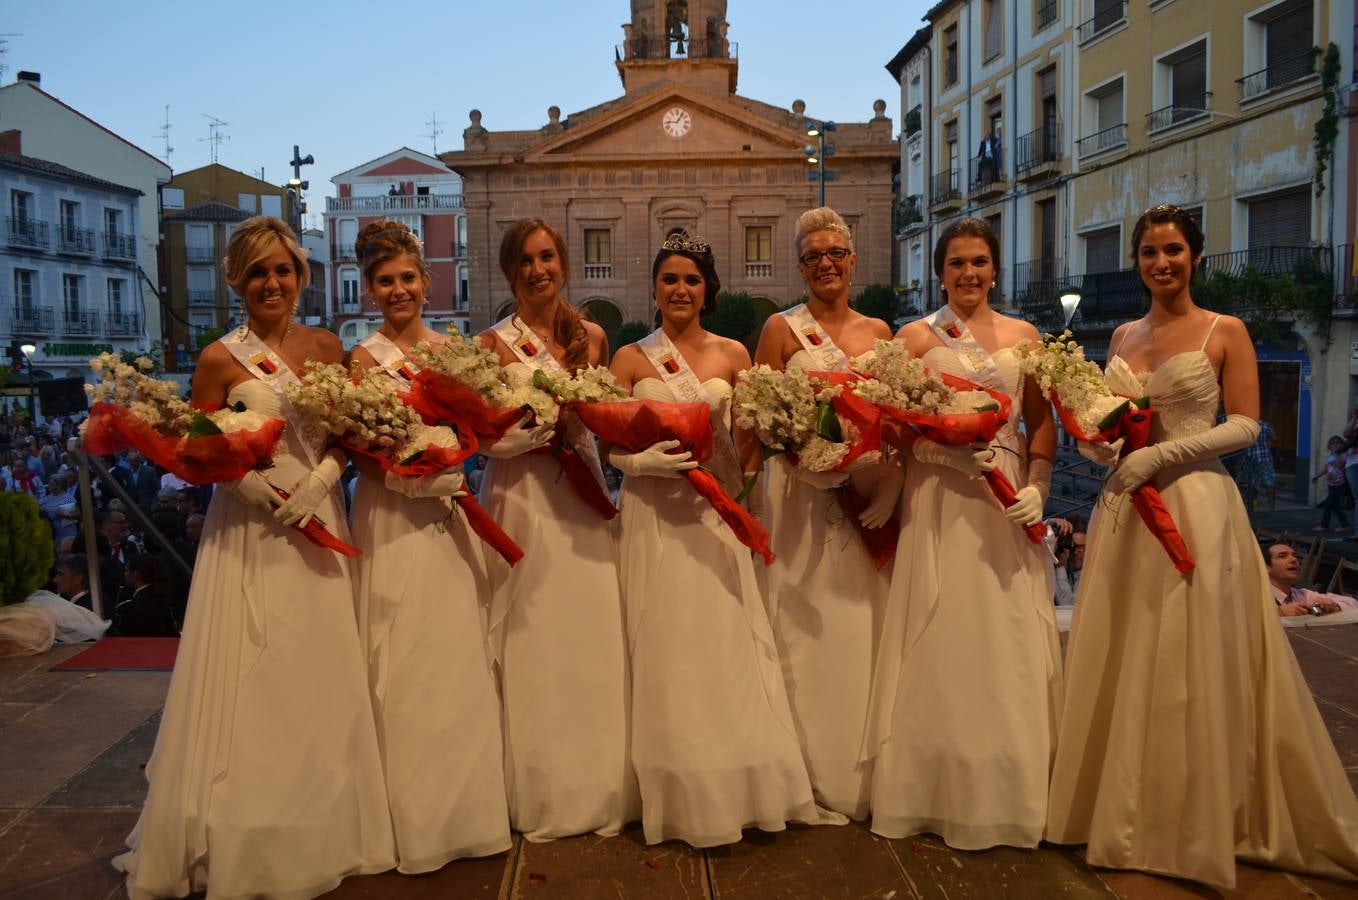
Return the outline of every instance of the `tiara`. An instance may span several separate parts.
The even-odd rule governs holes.
[[[681,232],[677,232],[668,236],[662,245],[662,250],[687,252],[698,254],[704,254],[710,252],[710,244],[699,238],[692,238]]]

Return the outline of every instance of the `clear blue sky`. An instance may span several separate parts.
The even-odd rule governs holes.
[[[438,150],[460,149],[469,109],[480,108],[490,130],[535,128],[547,123],[547,106],[558,105],[566,115],[622,94],[612,55],[630,11],[628,0],[536,3],[455,2],[432,4],[419,16],[395,17],[405,4],[264,2],[205,3],[138,0],[123,3],[59,2],[8,3],[0,27],[6,43],[4,84],[21,69],[41,72],[43,89],[158,157],[165,154],[160,132],[168,103],[172,168],[182,172],[211,162],[208,114],[227,122],[218,162],[281,184],[288,176],[293,143],[317,162],[304,170],[314,211],[333,190],[329,177],[403,145],[430,153],[431,116],[439,119]],[[933,0],[851,0],[829,3],[729,0],[729,39],[739,45],[739,94],[784,107],[801,97],[811,116],[844,121],[867,121],[875,99],[882,98],[899,131],[899,91],[883,67],[914,33]]]

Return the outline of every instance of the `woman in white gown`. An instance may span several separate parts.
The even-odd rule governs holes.
[[[652,844],[676,838],[701,848],[739,841],[745,826],[780,832],[788,821],[844,823],[844,818],[818,811],[792,722],[776,648],[750,553],[681,474],[697,464],[673,440],[634,454],[611,450],[608,460],[626,474],[621,489],[621,578],[632,667],[632,759],[640,785],[645,838]],[[678,232],[667,238],[653,265],[654,296],[662,318],[661,330],[618,351],[611,368],[637,399],[708,403],[715,431],[714,454],[708,464],[729,493],[740,489],[742,465],[730,433],[730,399],[735,375],[750,365],[748,352],[739,343],[705,331],[699,316],[714,309],[719,283],[710,247],[704,242]]]
[[[997,845],[1036,846],[1042,835],[1061,684],[1059,646],[1043,546],[1033,544],[1019,526],[1040,521],[1049,483],[1055,438],[1050,409],[1035,384],[1024,382],[1012,345],[1038,335],[1031,325],[993,312],[987,301],[998,263],[998,240],[985,222],[964,218],[945,229],[935,249],[934,267],[946,293],[947,305],[926,318],[905,325],[897,336],[931,369],[971,379],[1013,397],[1014,413],[991,445],[948,447],[920,437],[911,444],[901,507],[901,531],[878,658],[863,756],[872,762],[872,831],[892,838],[931,831],[961,850]],[[1018,489],[1019,503],[1003,510],[980,476],[998,467]],[[1020,409],[1027,435],[1017,428]]]
[[[579,499],[554,457],[533,452],[547,446],[552,430],[523,421],[498,442],[482,448],[489,459],[480,495],[488,511],[526,553],[513,569],[498,558],[487,559],[493,591],[490,613],[491,644],[499,664],[504,707],[506,776],[512,827],[534,842],[583,833],[615,834],[638,814],[636,785],[627,754],[627,667],[612,523]],[[519,220],[507,230],[500,247],[500,265],[515,295],[515,312],[481,335],[482,346],[498,354],[511,379],[527,382],[537,368],[559,372],[608,362],[607,341],[601,329],[571,308],[560,293],[569,269],[563,239],[545,220]],[[595,444],[577,421],[569,421],[567,438],[602,484]]]
[[[352,516],[354,539],[364,554],[358,559],[357,609],[393,821],[400,872],[428,872],[453,859],[501,852],[511,846],[504,781],[500,710],[485,634],[485,609],[490,593],[481,543],[451,499],[465,492],[462,467],[427,478],[405,478],[382,471],[375,461],[355,455],[361,476],[355,490]],[[418,239],[403,224],[379,220],[362,228],[355,249],[372,302],[383,316],[383,326],[351,351],[352,360],[361,368],[380,367],[404,387],[415,367],[404,354],[417,343],[447,341],[421,321],[430,277]]]
[[[1133,232],[1133,257],[1153,303],[1146,317],[1119,327],[1110,341],[1109,384],[1127,395],[1149,394],[1153,406],[1152,445],[1127,455],[1109,477],[1091,523],[1067,657],[1068,686],[1051,789],[1047,839],[1062,843],[1086,843],[1089,863],[1174,875],[1229,889],[1235,885],[1235,859],[1304,872],[1351,878],[1358,874],[1358,804],[1282,630],[1260,553],[1238,491],[1217,457],[1252,444],[1258,433],[1258,374],[1252,342],[1242,321],[1203,310],[1192,301],[1189,284],[1203,249],[1202,233],[1189,215],[1167,204],[1144,213]],[[1124,494],[1149,481],[1158,488],[1197,565],[1188,576],[1179,574]],[[1105,465],[1117,460],[1109,445],[1083,445],[1081,451]],[[1215,422],[1222,399],[1228,417]]]
[[[115,862],[128,873],[127,890],[131,898],[178,897],[206,889],[209,898],[310,898],[332,889],[346,875],[386,870],[394,864],[392,832],[353,606],[353,586],[348,559],[312,544],[291,526],[315,517],[342,540],[347,534],[342,506],[335,490],[343,456],[296,420],[283,392],[308,359],[339,363],[342,353],[333,334],[292,322],[299,290],[306,284],[305,254],[283,221],[257,216],[238,225],[227,248],[225,279],[242,297],[248,321],[202,352],[193,383],[193,401],[214,406],[232,402],[288,421],[270,469],[218,487],[208,509],[176,662],[154,751],[147,768],[149,792],[127,853]],[[291,492],[288,501],[280,503],[270,484]]]
[[[902,468],[888,460],[847,473],[817,473],[787,465],[783,455],[766,464],[764,485],[770,542],[778,562],[767,570],[768,606],[793,716],[818,803],[860,821],[869,815],[870,779],[858,757],[892,563],[877,571],[854,522],[847,519],[832,491],[848,481],[870,504],[860,518],[866,527],[881,527],[895,511],[904,474]],[[754,360],[778,370],[847,371],[849,358],[871,350],[875,340],[892,338],[888,324],[849,308],[849,292],[856,261],[850,229],[834,210],[824,207],[805,212],[798,220],[795,237],[800,271],[808,289],[809,301],[766,319]]]

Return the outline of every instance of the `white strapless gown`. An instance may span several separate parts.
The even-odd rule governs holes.
[[[844,823],[843,817],[817,810],[791,717],[776,648],[750,553],[685,478],[626,477],[621,488],[621,573],[633,674],[632,758],[641,788],[643,823],[648,844],[678,838],[700,848],[738,842],[745,826],[781,832],[788,821]],[[701,386],[723,421],[729,422],[730,384],[711,378]],[[633,388],[637,399],[672,401],[676,398],[661,379],[643,378]]]
[[[878,657],[863,756],[872,760],[872,831],[892,838],[931,831],[958,849],[979,849],[996,845],[1035,846],[1042,836],[1046,813],[1048,779],[1061,700],[1061,665],[1051,586],[1039,547],[1007,518],[983,479],[972,479],[949,467],[908,461],[902,503],[902,526]],[[1026,442],[1017,429],[1017,411],[1000,433],[999,466],[1018,488],[1026,483]],[[1007,391],[1019,405],[1022,378],[1014,352],[1005,349],[993,355]],[[953,352],[936,346],[922,357],[930,369],[966,377]]]
[[[487,646],[485,604],[490,596],[481,541],[468,527],[464,515],[442,498],[408,498],[360,475],[352,510],[354,539],[365,555],[358,558],[358,618],[391,806],[400,870],[409,873],[430,871],[455,858],[493,854],[511,847],[504,777],[500,705]]]
[[[1154,871],[1230,889],[1235,885],[1235,858],[1290,870],[1351,878],[1358,874],[1358,804],[1280,624],[1263,560],[1236,487],[1217,459],[1165,470],[1154,479],[1197,564],[1188,578],[1178,574],[1129,501],[1104,495],[1093,517],[1067,655],[1068,686],[1051,789],[1048,840],[1088,844],[1086,857],[1091,864]],[[1117,356],[1108,366],[1108,380],[1120,393],[1148,393],[1156,409],[1152,440],[1174,439],[1214,427],[1220,398],[1215,372],[1206,353],[1191,351],[1170,357],[1142,383]]]
[[[491,644],[499,662],[504,706],[505,769],[512,827],[534,842],[584,833],[614,834],[640,814],[636,783],[628,757],[628,676],[613,526],[579,499],[550,455],[527,455],[488,461],[480,496],[484,506],[526,554],[513,569],[494,553],[486,559],[493,590],[489,625]],[[513,363],[506,367],[512,379],[531,378],[527,365]]]
[[[385,870],[395,864],[392,830],[353,604],[354,595],[348,560],[277,524],[267,512],[219,488],[209,505],[189,596],[182,638],[153,754],[147,768],[150,791],[129,843],[133,849],[115,862],[127,871],[130,898],[172,897],[206,889],[208,898],[310,898],[332,889],[347,875]],[[288,427],[265,477],[288,489],[308,471],[298,436]],[[228,399],[269,415],[281,415],[278,395],[260,381],[251,380],[234,387]],[[347,538],[342,505],[333,491],[316,513],[337,537]]]
[[[854,523],[846,517],[832,493],[812,487],[796,477],[778,460],[770,460],[763,469],[771,546],[778,560],[766,570],[769,613],[777,644],[792,713],[818,803],[860,821],[869,815],[871,778],[859,760],[875,658],[890,580],[891,562],[877,572]],[[869,496],[883,470],[880,464],[852,473],[852,484],[864,497]],[[800,349],[788,362],[788,368],[812,369],[816,365],[807,352]]]

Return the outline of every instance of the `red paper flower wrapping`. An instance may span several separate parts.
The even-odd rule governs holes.
[[[283,419],[269,419],[261,428],[197,437],[169,437],[160,433],[125,407],[100,401],[92,406],[82,439],[82,449],[96,455],[113,454],[129,448],[137,450],[162,468],[195,485],[201,485],[236,480],[270,460],[285,426]]]
[[[685,403],[633,399],[615,402],[573,403],[569,405],[581,418],[587,428],[605,441],[629,453],[637,453],[661,441],[678,440],[682,450],[692,453],[692,459],[700,464],[708,460],[713,453],[713,435],[708,404],[699,402]],[[684,472],[686,479],[715,510],[742,543],[760,555],[768,566],[774,559],[767,533],[761,524],[723,490],[715,477],[706,470],[695,468]]]
[[[838,488],[834,492],[838,503],[845,514],[854,524],[867,550],[876,570],[880,571],[893,557],[898,545],[900,529],[898,516],[895,512],[885,524],[877,528],[866,528],[858,518],[866,509],[870,501],[862,496],[852,485],[847,484]]]
[[[478,393],[460,382],[441,373],[425,368],[416,374],[404,399],[429,424],[456,423],[461,433],[472,432],[491,441],[498,440],[525,414],[522,407],[493,407]]]
[[[477,450],[478,445],[472,433],[458,435],[465,443],[456,448],[437,446],[427,447],[414,458],[402,461],[394,461],[386,456],[347,444],[347,448],[377,461],[384,471],[403,477],[425,477],[437,474],[454,466],[459,466]],[[453,499],[463,512],[472,531],[499,554],[512,567],[525,556],[524,552],[478,502],[476,498],[469,494]]]
[[[612,519],[619,513],[590,466],[564,438],[565,423],[558,421],[552,441],[543,448],[531,452],[535,455],[549,455],[557,460],[564,475],[578,497],[588,506],[597,512],[606,520]]]
[[[1182,574],[1187,574],[1195,568],[1195,563],[1184,539],[1157,488],[1151,484],[1143,484],[1132,491],[1132,502],[1141,519],[1167,553],[1176,570]],[[1143,408],[1131,402],[1114,424],[1091,434],[1083,431],[1075,415],[1053,399],[1053,404],[1065,430],[1078,439],[1093,442],[1111,442],[1123,437],[1122,457],[1147,445],[1154,408],[1149,406]]]
[[[350,558],[355,558],[362,554],[360,549],[340,539],[328,530],[320,519],[314,516],[307,521],[305,527],[295,523],[289,527],[299,532],[315,545],[333,551]],[[290,493],[276,486],[270,485],[278,496],[284,500],[289,499]]]

